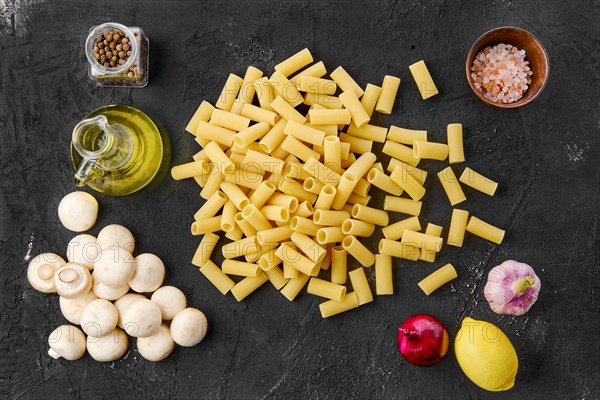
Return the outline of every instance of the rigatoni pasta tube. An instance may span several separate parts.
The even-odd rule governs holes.
[[[308,218],[308,217],[312,216],[314,212],[314,208],[312,206],[313,201],[314,203],[314,199],[312,200],[305,200],[300,203],[296,212],[295,211],[295,216],[304,217]]]
[[[351,76],[347,73],[343,67],[340,66],[330,73],[330,77],[335,81],[342,91],[353,91],[356,95],[357,98],[359,98],[365,93],[362,89]]]
[[[283,262],[283,270],[284,278],[287,279],[297,278],[305,274],[302,274],[288,262]]]
[[[242,239],[244,235],[244,234],[237,222],[234,224],[234,228],[230,231],[225,233],[225,237],[233,241],[238,241]]]
[[[303,181],[303,186],[305,190],[312,193],[319,194],[324,184],[313,177],[311,176],[307,178]]]
[[[310,49],[305,48],[298,52],[276,65],[274,69],[282,74],[287,77],[309,64],[313,62],[313,57],[309,50]]]
[[[286,177],[280,180],[278,187],[279,190],[285,194],[295,197],[302,201],[307,201],[312,203],[316,200],[317,194],[305,191],[302,184],[299,183],[293,179]]]
[[[486,177],[467,167],[463,172],[459,178],[460,182],[471,187],[488,195],[493,196],[498,187],[498,183]]]
[[[263,180],[249,198],[250,203],[255,205],[259,210],[276,191],[276,186],[270,182],[264,181]]]
[[[279,243],[286,240],[289,240],[293,232],[290,225],[284,225],[265,230],[258,231],[256,235],[258,244],[262,246],[272,244]]]
[[[422,159],[431,159],[443,161],[448,157],[448,144],[430,142],[418,141],[413,142],[413,154],[415,158]]]
[[[327,301],[320,304],[319,307],[322,317],[323,318],[328,318],[335,315],[351,310],[358,307],[359,303],[358,298],[355,292],[351,292],[346,294],[343,301],[339,302],[332,300]]]
[[[313,220],[317,225],[328,226],[341,226],[346,219],[350,218],[350,214],[348,212],[340,210],[323,210],[317,209],[314,214]]]
[[[249,103],[245,103],[242,108],[241,115],[250,119],[257,122],[266,122],[273,127],[279,119],[279,115],[271,110],[271,108],[268,109],[255,106]]]
[[[303,288],[306,284],[310,278],[308,275],[302,274],[300,273],[298,277],[289,279],[288,283],[279,291],[290,301],[293,301]]]
[[[200,194],[201,198],[207,199],[214,195],[214,193],[218,192],[221,184],[223,181],[223,175],[219,170],[214,169],[210,173],[208,177]]]
[[[227,201],[223,208],[222,216],[220,226],[222,231],[229,232],[233,231],[236,225],[234,218],[238,210],[233,202]]]
[[[321,190],[314,205],[314,209],[328,210],[330,209],[336,193],[336,188],[332,185],[324,185]]]
[[[342,232],[347,235],[351,235],[365,237],[370,237],[373,233],[375,229],[375,224],[368,222],[355,219],[346,219],[342,224]]]
[[[386,170],[391,173],[396,167],[401,166],[403,167],[403,172],[408,174],[412,176],[419,184],[423,185],[426,179],[427,175],[427,171],[421,169],[415,166],[410,165],[405,163],[404,162],[392,157],[390,161]]]
[[[346,202],[353,191],[358,181],[356,177],[350,173],[346,172],[342,176],[338,185],[332,206],[335,210],[341,210],[346,203]]]
[[[277,265],[267,270],[263,270],[263,272],[276,289],[279,290],[287,284],[289,280],[285,278],[282,271]]]
[[[387,226],[389,222],[389,217],[386,211],[366,206],[359,204],[355,204],[352,209],[352,216],[353,218],[372,223],[376,225],[383,226]]]
[[[285,163],[283,160],[252,150],[248,150],[244,158],[244,163],[252,165],[264,172],[269,172],[277,174],[282,174]]]
[[[277,205],[281,205],[285,206],[289,209],[290,213],[296,212],[299,204],[298,198],[282,193],[277,192],[270,196],[266,203],[267,204]]]
[[[216,108],[227,111],[230,111],[233,104],[241,88],[243,82],[242,78],[233,74],[229,74],[221,93],[218,98],[215,104]]]
[[[447,141],[449,152],[449,163],[451,164],[463,162],[465,161],[463,142],[463,133],[462,124],[458,123],[454,123],[447,126]]]
[[[316,235],[316,239],[319,244],[323,244],[334,243],[339,242],[343,240],[345,236],[342,231],[340,227],[325,227],[317,230]]]
[[[322,228],[322,227],[316,224],[310,219],[302,217],[294,216],[290,222],[290,227],[296,232],[302,233],[306,234],[310,236],[316,236],[318,230]]]
[[[211,260],[207,260],[205,264],[200,268],[200,272],[224,295],[232,289],[236,283],[230,278],[215,264]]]
[[[301,77],[305,76],[309,76],[319,78],[323,76],[327,73],[326,67],[322,61],[320,61],[301,71],[293,77],[289,79],[291,82],[298,83]]]
[[[420,222],[418,217],[414,216],[402,220],[390,225],[386,226],[382,228],[382,232],[385,238],[391,240],[396,240],[401,239],[405,231],[410,230],[415,231],[419,231],[421,228]]]
[[[231,292],[236,300],[239,302],[255,291],[261,286],[269,280],[263,272],[259,272],[259,275],[256,277],[247,277],[238,282],[232,289],[231,287]]]
[[[250,119],[224,110],[215,109],[213,112],[209,123],[215,125],[235,131],[240,131],[249,127],[250,123]]]
[[[359,268],[349,272],[349,276],[355,293],[358,299],[358,304],[361,305],[371,302],[373,299],[372,293],[367,279],[363,268]]]
[[[277,96],[271,104],[271,108],[281,116],[289,121],[295,121],[302,124],[306,121],[306,117],[301,114],[289,103],[281,96]]]
[[[425,188],[418,182],[417,182],[413,176],[407,173],[403,166],[397,166],[391,174],[390,178],[402,188],[412,199],[416,201],[421,199],[425,193]]]
[[[305,234],[297,232],[293,232],[291,235],[291,239],[294,244],[310,259],[314,262],[318,263],[322,261],[326,255],[326,249],[321,246]]]
[[[261,122],[239,131],[233,138],[234,144],[240,147],[246,147],[250,145],[255,141],[263,137],[270,129],[269,124],[265,122]]]
[[[313,176],[320,181],[325,184],[337,185],[342,177],[338,173],[321,163],[315,158],[311,157],[304,163],[303,169],[308,172]]]
[[[338,284],[345,284],[347,277],[347,253],[345,249],[341,246],[334,246],[331,251],[331,282]]]
[[[203,100],[190,120],[186,126],[185,130],[195,136],[196,135],[197,127],[200,121],[205,121],[205,122],[209,121],[215,108],[208,102]]]
[[[204,160],[195,161],[175,166],[171,170],[171,174],[174,180],[180,180],[203,175],[209,175],[208,167],[208,163]]]
[[[242,212],[238,212],[235,216],[234,219],[239,228],[240,228],[245,236],[249,237],[255,235],[257,232],[256,228],[253,227],[247,220],[243,218]]]
[[[391,196],[387,195],[384,200],[384,210],[389,211],[398,212],[410,215],[416,216],[420,215],[421,210],[422,206],[422,202],[404,198]]]
[[[458,277],[455,268],[451,264],[447,264],[440,268],[429,275],[418,283],[418,285],[423,291],[427,295],[429,295],[436,290],[445,284]]]
[[[346,287],[341,285],[337,284],[314,277],[312,277],[308,283],[307,292],[316,296],[322,297],[336,301],[341,302],[344,298],[346,294]]]
[[[317,104],[326,108],[331,109],[341,109],[343,105],[339,98],[339,97],[317,93],[307,92],[304,97],[304,104],[310,106]]]
[[[324,139],[324,164],[330,169],[336,172],[341,172],[341,148],[340,141],[338,136],[326,136]]]
[[[305,161],[312,157],[317,159],[320,158],[320,154],[310,148],[303,143],[299,140],[292,136],[288,135],[282,142],[281,147],[282,148],[295,156],[303,161]]]
[[[232,275],[250,277],[254,277],[258,276],[261,270],[257,264],[226,259],[222,264],[222,270],[225,274]]]
[[[367,174],[377,160],[377,156],[371,152],[362,154],[347,170],[346,173],[350,174],[358,179]]]
[[[382,89],[378,86],[369,83],[366,87],[363,95],[361,99],[361,103],[367,114],[371,117],[377,103],[380,94]]]
[[[266,218],[254,204],[248,204],[242,211],[242,217],[247,221],[258,231],[264,231],[272,228],[272,226]]]
[[[375,254],[375,267],[376,295],[390,295],[394,293],[393,287],[392,260],[391,256],[382,254]]]
[[[257,68],[252,66],[248,66],[245,74],[243,80],[242,86],[238,95],[237,101],[245,103],[252,103],[255,95],[255,90],[254,82],[263,76],[263,72]]]
[[[288,80],[281,72],[275,71],[269,79],[269,82],[273,88],[276,94],[281,97],[288,103],[293,107],[295,107],[303,102],[303,98],[297,89],[296,85]],[[272,102],[271,107],[275,109]]]
[[[191,263],[196,266],[200,268],[209,260],[212,253],[220,237],[216,234],[211,232],[205,234],[202,239],[192,259]]]
[[[338,96],[340,100],[346,109],[347,109],[351,112],[352,120],[357,127],[360,127],[365,124],[369,122],[370,118],[359,101],[357,96],[355,92],[351,90],[345,91]]]
[[[373,140],[365,139],[343,133],[340,133],[339,137],[341,142],[350,144],[350,151],[354,153],[361,154],[367,153],[372,151]]]
[[[468,222],[465,230],[487,240],[497,244],[501,243],[505,234],[505,231],[490,224],[483,221],[475,216],[471,216]]]
[[[260,208],[261,213],[270,221],[281,222],[288,222],[290,217],[289,211],[286,207],[282,206],[272,205],[267,205]]]
[[[311,177],[311,174],[303,168],[304,164],[296,161],[291,160],[286,162],[286,166],[284,170],[284,175],[290,178],[302,180],[306,180],[307,178]]]
[[[395,257],[416,261],[419,257],[420,252],[419,248],[408,244],[392,240],[386,239],[381,239],[379,243],[379,253],[389,255]]]
[[[194,221],[191,226],[191,233],[195,236],[217,231],[221,229],[220,227],[221,221],[221,215],[219,215],[214,217],[205,219],[199,220]]]
[[[267,77],[262,77],[264,78],[257,79],[253,84],[255,88],[256,94],[259,100],[260,107],[269,111],[272,111],[270,104],[274,99],[274,95],[272,86],[269,82]]]
[[[275,254],[276,248],[271,248],[268,252],[262,254],[258,261],[259,266],[263,271],[267,271],[281,264],[282,260],[278,258]]]
[[[313,276],[317,276],[319,269],[319,265],[310,259],[299,252],[292,246],[288,243],[282,243],[277,249],[275,253],[276,256],[283,260],[284,263],[288,263],[300,272],[306,275]]]
[[[238,210],[242,211],[246,206],[250,204],[249,200],[241,189],[237,185],[227,182],[221,182],[220,188],[223,192],[228,198],[234,204]]]
[[[464,239],[465,230],[466,228],[469,215],[469,211],[458,209],[453,209],[451,219],[448,235],[447,241],[448,245],[450,245],[458,247],[462,247]]]
[[[355,236],[349,235],[344,238],[342,242],[342,247],[360,263],[364,267],[369,267],[373,265],[375,261],[375,257],[373,253],[362,244]]]
[[[256,236],[251,236],[240,240],[223,245],[221,249],[223,257],[227,259],[236,258],[250,253],[257,252],[259,249],[258,245],[256,242]]]
[[[262,150],[267,153],[272,153],[274,149],[278,147],[285,138],[286,136],[284,132],[283,133],[284,128],[287,123],[286,119],[283,118],[278,120],[276,124],[263,136],[259,142],[259,145]]]
[[[438,94],[438,90],[430,74],[424,61],[422,60],[409,66],[409,69],[420,92],[422,99],[425,100],[433,96]]]
[[[430,262],[434,262],[436,257],[436,250],[421,249],[419,259],[425,261]],[[425,234],[434,236],[441,237],[442,232],[443,228],[440,226],[430,223],[429,222],[425,231]]]
[[[347,133],[352,136],[373,141],[381,143],[385,142],[387,134],[387,128],[369,124],[365,124],[361,127],[357,127],[354,123],[351,123],[347,129]]]
[[[466,197],[451,167],[448,167],[438,173],[438,177],[445,191],[449,201],[452,206],[466,200]]]
[[[412,166],[416,166],[420,160],[414,156],[413,149],[409,147],[399,143],[393,141],[387,140],[384,145],[382,152],[386,154],[403,162]]]
[[[389,129],[387,136],[387,140],[391,140],[395,142],[404,144],[411,145],[416,141],[420,141],[427,142],[427,130],[413,130],[399,127],[392,125]]]
[[[395,196],[398,196],[402,194],[403,190],[399,185],[394,182],[391,178],[381,171],[375,168],[374,168],[369,171],[367,178],[367,181],[373,185]]]
[[[233,144],[233,138],[235,131],[212,124],[204,121],[200,121],[198,125],[196,137],[196,141],[205,148],[206,144],[199,141],[202,139],[206,139],[210,141],[214,141],[222,145],[229,147]]]
[[[385,114],[391,114],[395,101],[400,84],[401,80],[398,78],[390,75],[386,75],[383,80],[381,91],[376,106],[375,111]]]
[[[328,109],[311,109],[308,114],[311,125],[346,125],[350,124],[351,119],[351,115],[349,110],[345,109]]]
[[[204,149],[207,155],[213,164],[213,169],[217,168],[215,169],[223,174],[235,171],[235,165],[227,155],[225,154],[217,143],[212,141],[206,145]]]
[[[324,94],[328,95],[332,95],[337,91],[337,86],[335,82],[331,80],[319,78],[308,76],[303,76],[297,80],[299,90],[305,92],[312,92]]]
[[[406,243],[415,247],[428,250],[434,250],[438,253],[440,251],[443,243],[443,238],[427,234],[410,230],[405,230],[402,237],[402,243]]]
[[[319,130],[303,124],[295,120],[289,120],[284,128],[284,133],[304,142],[307,142],[318,146],[322,145],[325,136],[325,132]]]

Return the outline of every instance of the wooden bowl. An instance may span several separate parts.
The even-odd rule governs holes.
[[[485,33],[474,43],[469,52],[466,61],[466,76],[473,93],[483,102],[491,106],[499,108],[517,108],[528,104],[538,97],[544,88],[547,82],[549,74],[549,58],[544,48],[538,39],[530,33],[522,29],[514,27],[500,27],[491,30]],[[496,45],[501,43],[510,44],[526,51],[526,60],[530,62],[530,67],[533,73],[531,76],[532,81],[522,98],[512,103],[495,103],[485,98],[483,93],[476,88],[471,74],[471,67],[476,56],[487,47]]]

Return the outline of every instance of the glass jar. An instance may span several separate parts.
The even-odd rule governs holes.
[[[127,27],[118,23],[108,22],[91,28],[85,44],[86,55],[88,62],[88,76],[100,86],[114,86],[143,87],[147,85],[149,72],[149,40],[140,27]],[[103,48],[111,44],[104,40],[100,40],[107,34],[113,33],[124,34],[127,40],[124,62],[113,66],[109,64],[110,59],[106,59],[106,52],[113,49]],[[117,55],[121,50],[112,57],[117,57],[116,63],[121,59]],[[98,49],[99,44],[102,48]]]

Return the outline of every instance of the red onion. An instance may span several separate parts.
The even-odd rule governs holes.
[[[440,320],[430,315],[424,314],[418,314],[410,317],[404,321],[398,330],[397,342],[399,350],[403,357],[411,364],[424,367],[433,365],[439,362],[446,355],[449,344],[449,337],[446,328]]]

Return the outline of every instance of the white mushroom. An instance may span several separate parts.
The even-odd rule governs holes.
[[[137,300],[144,300],[147,298],[141,294],[133,293],[128,293],[118,299],[114,303],[119,315],[118,326],[123,329],[124,327],[122,321],[122,317],[125,310],[131,303]]]
[[[97,337],[105,336],[106,335],[114,330],[117,324],[118,318],[118,312],[114,305],[109,301],[102,299],[96,299],[88,303],[82,310],[80,316],[80,324],[83,330],[88,336]]]
[[[91,270],[94,268],[94,264],[100,256],[100,246],[96,243],[96,239],[94,236],[87,234],[80,234],[71,239],[68,245],[67,252],[67,257],[68,261],[78,263],[86,267]]]
[[[148,299],[134,301],[127,306],[124,311],[121,318],[122,324],[125,330],[130,336],[138,337],[147,337],[152,335],[157,331],[160,326],[162,321],[161,312],[158,306]]]
[[[27,275],[28,280],[32,287],[37,290],[44,293],[51,293],[56,292],[53,278],[56,271],[65,264],[65,260],[57,254],[51,253],[42,253],[32,259],[28,266]]]
[[[117,328],[107,335],[99,338],[88,336],[87,341],[87,348],[88,352],[93,359],[100,362],[108,362],[116,360],[125,354],[129,344],[127,336],[123,330]]]
[[[135,247],[135,240],[133,235],[126,227],[116,224],[105,226],[98,234],[97,239],[97,243],[101,248],[110,247],[116,245],[132,253]]]
[[[163,262],[156,255],[148,253],[137,255],[136,259],[137,263],[134,275],[129,282],[131,289],[138,293],[147,292],[152,292],[158,289],[162,284],[165,274],[165,268]]]
[[[204,314],[199,310],[192,308],[186,308],[175,315],[171,323],[170,328],[171,335],[175,343],[181,346],[188,347],[193,346],[202,341],[206,333],[208,326],[207,320]]]
[[[129,290],[129,285],[126,283],[118,287],[114,287],[106,285],[102,283],[97,279],[97,275],[95,271],[92,273],[93,283],[92,289],[98,298],[112,301],[120,298],[126,294]]]
[[[61,222],[65,228],[75,232],[82,232],[92,228],[96,221],[98,212],[98,203],[94,197],[88,193],[80,191],[76,191],[68,194],[60,201],[58,208],[58,215]]]
[[[175,287],[171,286],[163,286],[154,292],[151,297],[151,301],[158,305],[161,311],[162,316],[164,320],[172,320],[176,314],[186,308],[186,298],[182,291]]]
[[[71,325],[61,325],[54,330],[50,335],[48,341],[50,348],[47,353],[54,359],[64,358],[70,361],[76,360],[82,357],[86,350],[86,337],[80,329]]]
[[[83,295],[90,291],[92,284],[92,276],[87,268],[76,263],[67,263],[57,270],[54,276],[54,284],[57,292],[60,296],[68,299],[72,299]]]
[[[174,348],[174,342],[171,336],[169,327],[165,324],[162,324],[156,333],[148,337],[137,339],[137,347],[139,352],[142,357],[150,361],[161,361],[171,354]]]
[[[115,287],[121,287],[129,282],[133,276],[137,262],[133,257],[130,252],[118,246],[109,246],[111,247],[102,248],[100,256],[94,266],[94,272],[95,278],[105,285]]]
[[[80,317],[82,309],[90,302],[98,298],[91,289],[90,291],[83,295],[72,299],[68,299],[63,297],[59,297],[59,302],[61,311],[64,317],[70,322],[74,324],[80,324]]]

